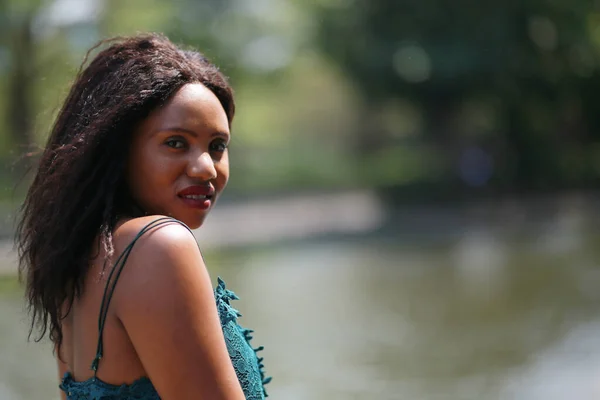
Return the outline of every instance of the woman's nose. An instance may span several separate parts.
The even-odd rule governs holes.
[[[215,169],[214,161],[208,152],[202,152],[201,154],[193,157],[188,164],[187,171],[187,175],[192,178],[201,179],[199,180],[207,181],[217,177],[216,167]]]

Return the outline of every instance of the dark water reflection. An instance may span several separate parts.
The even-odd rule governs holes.
[[[401,233],[383,238],[307,242],[227,254],[208,254],[207,261],[215,278],[220,274],[242,299],[237,305],[243,314],[242,324],[256,329],[254,345],[263,344],[267,373],[275,377],[268,389],[272,399],[600,399],[600,257],[598,218],[592,213],[571,213],[546,219],[525,229],[506,229],[505,225],[482,224],[467,226],[433,240],[409,240]],[[40,350],[40,345],[23,345],[25,327],[18,302],[6,296],[0,298],[1,321],[0,326],[0,399],[35,399],[54,390],[55,373],[49,355]]]

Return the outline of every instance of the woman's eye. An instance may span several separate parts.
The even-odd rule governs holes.
[[[165,143],[168,147],[170,147],[174,149],[181,149],[186,147],[186,143],[183,139],[175,138],[170,138],[172,139],[168,139]]]
[[[211,151],[220,152],[224,152],[227,148],[227,143],[223,141],[216,141],[211,143],[210,148]]]

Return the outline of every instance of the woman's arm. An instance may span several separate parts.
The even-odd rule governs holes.
[[[115,293],[115,310],[126,330],[148,375],[163,400],[188,399],[242,400],[244,396],[228,354],[215,302],[211,281],[194,238],[187,229],[176,222],[155,229],[142,237],[135,246],[120,278]]]

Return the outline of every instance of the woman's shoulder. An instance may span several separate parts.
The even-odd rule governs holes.
[[[190,250],[197,250],[197,245],[194,236],[188,227],[174,219],[160,215],[152,215],[142,217],[134,218],[124,221],[118,224],[113,234],[113,241],[116,255],[120,254],[130,245],[135,242],[134,247],[138,249],[143,247],[144,251],[135,251],[135,259],[152,257],[157,255],[174,251],[181,251],[187,248]]]
[[[175,274],[181,278],[186,278],[191,274],[195,274],[197,269],[205,269],[201,254],[194,236],[188,228],[176,220],[157,215],[130,219],[118,225],[114,232],[115,262],[121,254],[129,256],[121,258],[126,262],[122,275],[123,285],[129,287],[139,285],[139,277],[144,276],[144,284],[147,289],[153,285],[163,288],[171,281],[170,277]],[[131,249],[128,253],[128,246],[133,243]]]
[[[155,242],[155,244],[163,243],[167,245],[184,240],[194,239],[193,235],[188,227],[174,218],[168,217],[161,215],[150,215],[124,220],[118,223],[113,235],[115,245],[122,245],[125,247],[145,230],[145,233],[139,237],[143,237],[146,242]]]

